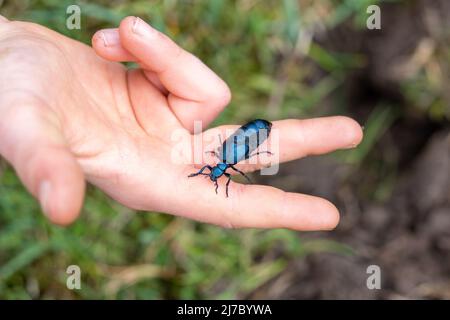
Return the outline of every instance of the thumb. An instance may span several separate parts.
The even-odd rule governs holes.
[[[27,188],[40,202],[43,212],[51,222],[61,225],[67,225],[74,221],[79,214],[82,204],[85,186],[82,170],[69,150],[66,146],[55,114],[37,99],[28,97],[14,97],[10,94],[0,98],[0,154],[12,164],[21,180]]]

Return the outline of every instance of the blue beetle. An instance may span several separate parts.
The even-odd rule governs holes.
[[[247,123],[234,132],[231,136],[227,138],[220,148],[216,151],[207,151],[208,153],[212,153],[221,161],[215,166],[206,165],[197,172],[189,175],[188,177],[193,177],[199,175],[209,176],[210,180],[214,182],[216,195],[217,194],[218,186],[217,180],[223,175],[228,178],[226,185],[226,195],[228,198],[228,187],[232,176],[226,171],[230,168],[241,174],[250,182],[252,182],[247,175],[234,166],[239,162],[257,155],[264,153],[272,155],[272,153],[268,151],[263,151],[250,154],[262,143],[267,139],[271,131],[272,123],[266,120],[261,119],[257,119]],[[205,169],[209,169],[211,173],[204,173]]]

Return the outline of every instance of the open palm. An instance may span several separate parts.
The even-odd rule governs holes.
[[[117,29],[100,30],[93,36],[93,49],[50,30],[31,23],[7,21],[0,19],[0,141],[0,153],[12,164],[31,193],[39,199],[47,216],[55,223],[68,224],[77,217],[83,202],[85,179],[103,190],[116,200],[131,208],[165,212],[228,227],[282,227],[303,230],[329,229],[335,227],[339,219],[337,209],[326,200],[311,196],[285,192],[268,186],[248,185],[231,182],[229,199],[222,192],[216,195],[212,182],[199,177],[188,180],[187,176],[198,168],[187,161],[172,161],[177,142],[173,138],[176,132],[179,141],[185,141],[190,155],[195,121],[200,121],[206,128],[230,101],[230,93],[226,84],[200,61],[140,19],[132,17],[125,18]],[[279,132],[278,161],[288,161],[312,154],[319,154],[356,146],[362,138],[361,128],[357,123],[347,117],[329,117],[309,120],[289,120],[275,121],[273,128]],[[136,61],[141,69],[128,70],[117,61]],[[213,135],[235,125],[207,130]],[[240,167],[247,171],[258,169],[258,165]],[[218,182],[223,191],[226,179]]]

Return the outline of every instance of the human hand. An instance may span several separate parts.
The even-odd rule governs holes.
[[[189,163],[173,163],[172,158],[174,143],[171,138],[175,130],[188,142],[194,139],[193,124],[196,120],[208,125],[230,101],[230,92],[225,83],[199,60],[179,47],[168,38],[139,19],[132,17],[125,18],[118,29],[101,30],[94,35],[92,48],[38,25],[24,22],[10,22],[0,18],[0,153],[11,163],[30,192],[39,199],[45,213],[52,222],[59,224],[69,224],[78,216],[83,200],[85,179],[100,188],[113,198],[125,205],[134,209],[160,211],[201,221],[231,227],[282,227],[300,230],[317,230],[335,228],[339,218],[337,209],[327,200],[311,196],[286,192],[268,186],[248,185],[230,182],[230,198],[216,194],[210,181],[202,179],[188,179],[187,175],[197,170]],[[355,147],[362,139],[361,127],[355,122],[347,117],[328,117],[309,120],[286,120],[274,122],[273,130],[279,130],[279,161],[288,161],[312,154],[320,154],[343,148]],[[142,69],[129,70],[115,61],[137,61]],[[255,171],[259,165],[244,168]],[[221,179],[219,187],[224,188],[225,179]],[[228,126],[206,131],[225,130]]]

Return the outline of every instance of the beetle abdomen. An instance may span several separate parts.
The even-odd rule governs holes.
[[[229,137],[225,141],[219,151],[221,155],[221,159],[224,163],[231,164],[235,164],[249,157],[252,152],[262,143],[267,139],[270,133],[272,125],[269,121],[261,119],[257,119],[252,121],[251,121],[241,127]]]

